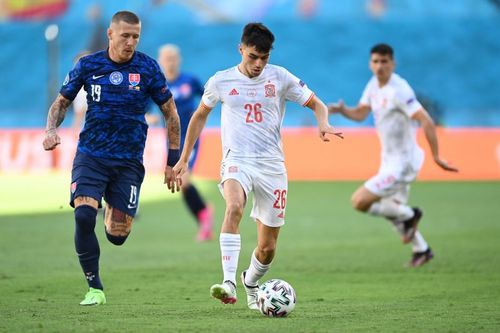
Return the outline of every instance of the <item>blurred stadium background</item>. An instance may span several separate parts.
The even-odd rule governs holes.
[[[343,99],[350,105],[356,104],[370,75],[368,67],[369,48],[376,42],[388,42],[396,49],[397,72],[408,80],[439,126],[442,155],[462,170],[459,174],[447,174],[431,163],[429,153],[420,180],[434,180],[415,184],[414,200],[423,203],[432,222],[425,226],[438,258],[421,272],[410,273],[394,267],[394,261],[408,259],[390,233],[368,217],[362,217],[349,209],[349,195],[361,182],[376,171],[379,159],[372,118],[360,124],[335,116],[330,121],[345,132],[346,139],[325,145],[317,141],[312,113],[291,103],[284,120],[284,143],[292,189],[287,214],[291,222],[281,238],[283,255],[272,273],[290,278],[298,293],[300,306],[288,322],[256,321],[239,305],[234,311],[257,331],[332,332],[332,321],[340,331],[500,331],[498,280],[500,276],[498,254],[500,173],[500,1],[496,0],[119,0],[0,0],[0,69],[6,83],[0,91],[0,303],[0,331],[91,331],[121,330],[126,331],[225,331],[241,323],[232,318],[226,325],[206,295],[206,287],[219,275],[217,242],[192,247],[193,226],[178,197],[168,196],[160,178],[164,161],[163,130],[151,128],[145,157],[148,173],[141,195],[141,215],[134,238],[124,249],[111,249],[101,235],[105,278],[115,284],[110,290],[110,313],[120,312],[119,324],[114,316],[75,308],[83,286],[76,259],[72,257],[72,215],[67,204],[69,175],[76,139],[70,128],[73,114],[69,111],[61,132],[63,144],[50,154],[41,149],[48,107],[79,51],[106,48],[105,32],[111,16],[118,10],[134,10],[144,22],[139,50],[156,57],[158,46],[172,42],[182,47],[183,69],[205,81],[216,71],[238,64],[240,57],[237,48],[243,25],[250,21],[263,21],[275,33],[276,41],[270,62],[284,66],[301,78],[327,103]],[[218,127],[221,115],[219,107],[210,116],[196,170],[204,194],[216,203],[218,222],[222,217],[222,201],[215,186],[219,168],[220,150]],[[251,223],[245,223],[243,234],[247,235],[239,268],[250,254],[255,235]],[[141,270],[141,292],[131,295],[128,284],[134,285],[138,266]],[[200,308],[193,316],[204,320],[192,323],[192,300]],[[98,320],[89,327],[84,316],[91,312]],[[182,279],[194,287],[193,295],[186,295]],[[162,281],[174,286],[164,295]],[[168,324],[155,322],[157,315],[170,320]],[[295,262],[286,253],[302,252]],[[313,261],[303,253],[315,253]],[[192,265],[207,273],[200,275]],[[310,153],[306,161],[303,151]]]
[[[392,44],[396,50],[397,72],[408,80],[437,123],[447,129],[442,133],[443,153],[463,170],[459,176],[447,175],[426,164],[421,179],[500,179],[500,153],[498,128],[500,124],[500,64],[500,4],[494,0],[435,1],[429,0],[329,0],[264,0],[246,1],[192,0],[188,1],[136,0],[110,1],[57,0],[2,0],[0,34],[4,42],[0,56],[1,71],[10,83],[0,93],[0,127],[1,131],[0,172],[46,170],[52,168],[68,170],[75,141],[73,136],[66,138],[60,156],[47,154],[39,149],[40,132],[36,130],[44,127],[47,109],[56,94],[65,75],[72,68],[74,56],[83,50],[97,50],[106,47],[105,31],[112,13],[122,9],[136,11],[144,22],[139,49],[156,58],[158,46],[168,42],[177,44],[182,48],[184,70],[194,73],[204,82],[216,71],[236,64],[240,60],[237,48],[242,26],[249,21],[263,21],[270,26],[277,38],[271,61],[284,66],[300,77],[327,103],[343,98],[349,105],[356,104],[370,75],[367,67],[369,46],[382,41]],[[313,147],[313,172],[318,179],[362,179],[371,174],[378,163],[377,154],[367,163],[347,153],[361,149],[376,152],[376,143],[372,133],[358,142],[359,132],[354,130],[345,142],[329,150]],[[203,176],[214,179],[218,174],[218,151],[211,151],[217,145],[220,116],[218,108],[209,119],[207,139],[199,165],[207,166],[196,171]],[[291,104],[284,121],[286,143],[289,137],[287,129],[299,129],[315,125],[313,114]],[[148,158],[163,153],[158,132],[152,134],[146,155],[146,165],[154,172],[162,170],[157,158]],[[289,144],[285,146],[292,179],[308,179],[307,175],[293,166],[300,164]],[[369,128],[374,123],[370,117],[362,125],[334,115],[331,120],[334,126],[348,128]],[[342,169],[330,165],[339,159],[348,165]],[[63,126],[70,126],[73,113],[69,112]],[[327,161],[314,159],[318,155],[331,157]],[[328,165],[328,170],[320,169],[317,164]],[[301,143],[303,135],[295,138]]]

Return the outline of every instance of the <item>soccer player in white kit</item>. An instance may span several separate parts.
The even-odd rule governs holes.
[[[273,33],[261,23],[249,23],[244,28],[239,49],[242,59],[238,65],[217,73],[207,81],[202,99],[189,124],[183,151],[179,163],[173,168],[177,181],[188,169],[188,159],[194,144],[206,122],[208,115],[218,102],[222,103],[221,129],[223,153],[220,188],[226,204],[226,209],[219,240],[220,244],[223,273],[223,282],[212,286],[210,290],[212,296],[226,304],[233,304],[237,301],[236,290],[236,273],[241,245],[239,225],[248,196],[253,191],[253,203],[251,216],[256,222],[258,235],[257,246],[252,255],[249,266],[240,276],[247,295],[248,308],[257,310],[257,299],[258,281],[269,269],[274,256],[280,227],[284,224],[287,193],[287,175],[284,163],[280,131],[285,111],[285,102],[289,100],[308,107],[314,111],[321,140],[328,141],[327,133],[342,137],[328,124],[328,110],[325,104],[299,79],[282,67],[268,64],[270,53],[274,39]]]
[[[386,44],[377,44],[372,48],[369,66],[374,75],[365,88],[358,106],[353,108],[346,107],[342,101],[328,106],[329,113],[339,113],[352,120],[363,121],[371,110],[374,115],[375,125],[381,144],[381,163],[378,173],[356,190],[352,197],[352,203],[354,208],[359,211],[386,218],[391,221],[399,233],[404,244],[411,243],[413,254],[408,266],[413,267],[421,266],[433,258],[433,254],[431,249],[417,229],[417,225],[423,214],[420,208],[407,206],[410,184],[414,181],[423,163],[424,153],[417,143],[416,136],[417,125],[420,124],[423,129],[435,162],[438,166],[447,171],[459,171],[440,158],[437,137],[433,121],[427,112],[417,100],[409,83],[394,72],[393,48]]]

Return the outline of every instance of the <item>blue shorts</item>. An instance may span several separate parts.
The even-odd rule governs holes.
[[[143,181],[145,173],[144,167],[140,161],[127,159],[112,159],[95,157],[78,151],[73,162],[70,201],[70,205],[74,208],[74,198],[84,196],[91,197],[98,201],[100,207],[102,207],[101,201],[103,197],[108,204],[134,218],[137,209],[141,185]]]

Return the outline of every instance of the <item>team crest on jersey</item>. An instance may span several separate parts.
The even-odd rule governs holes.
[[[134,86],[134,87],[138,85],[140,81],[140,74],[136,73],[129,73],[129,81],[130,85]]]
[[[118,71],[115,71],[111,73],[109,77],[110,82],[114,85],[118,85],[122,83],[123,79],[123,77],[122,73]]]
[[[265,90],[265,97],[274,97],[276,96],[275,91],[275,85],[270,83],[264,86]]]

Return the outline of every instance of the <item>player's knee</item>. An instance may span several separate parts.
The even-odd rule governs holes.
[[[351,203],[353,208],[357,210],[362,212],[366,212],[369,208],[369,205],[361,196],[353,195],[351,199]]]
[[[109,233],[106,230],[106,236],[109,241],[113,244],[118,246],[123,245],[128,237],[128,234],[124,236],[113,235]]]
[[[242,217],[244,208],[243,205],[237,202],[233,202],[235,203],[229,203],[226,208],[226,215],[233,221],[240,221]]]
[[[76,207],[74,211],[74,215],[77,228],[81,231],[86,232],[91,232],[94,230],[96,222],[97,210],[91,206],[85,205],[81,205]]]

